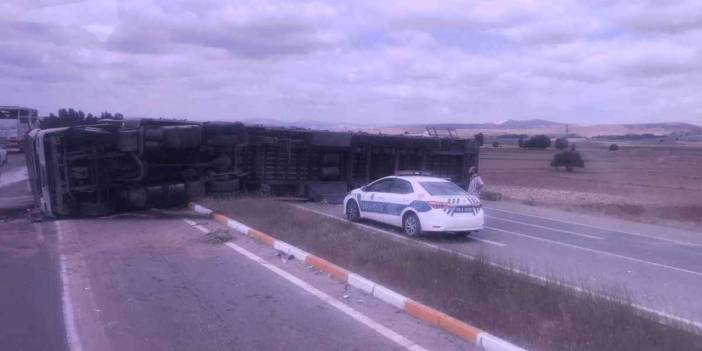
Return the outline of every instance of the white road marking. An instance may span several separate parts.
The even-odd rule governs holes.
[[[561,232],[566,234],[578,236],[591,239],[599,240],[603,240],[604,238],[597,236],[586,234],[565,230],[544,226],[533,224],[525,222],[498,217],[490,215],[487,215],[487,217],[499,220],[518,224],[525,225],[537,228],[545,229],[545,230]]]
[[[225,245],[269,270],[286,280],[290,282],[342,312],[395,343],[408,350],[412,350],[419,351],[426,350],[412,341],[377,322],[368,317],[309,284],[289,273],[277,267],[238,245],[228,242]]]
[[[194,224],[188,223],[189,224],[200,231],[204,233],[208,233],[212,232],[208,229],[204,227],[193,222]],[[183,220],[187,222],[192,222],[186,219]]]
[[[185,222],[190,225],[203,232],[204,233],[209,233],[212,232],[208,229],[200,225],[196,222],[188,219],[184,219]]]
[[[702,276],[702,272],[694,271],[678,267],[663,264],[644,260],[627,256],[594,249],[548,239],[498,228],[485,226],[487,227],[484,228],[498,231],[517,236],[529,238],[535,240],[568,247],[609,256],[640,263],[646,264],[690,274]]]
[[[508,245],[506,244],[490,240],[477,237],[473,236],[470,236],[469,239],[471,239],[489,244],[498,246],[503,247]]]
[[[68,272],[67,264],[65,255],[60,254],[59,261],[59,268],[61,280],[62,290],[61,298],[62,302],[62,309],[68,347],[69,351],[81,351],[82,347],[78,331],[76,325],[76,320],[71,297],[71,290],[70,275],[66,272]],[[59,245],[63,240],[63,230],[61,221],[56,221],[57,234]]]
[[[603,227],[585,224],[561,220],[546,217],[531,215],[510,211],[489,207],[483,207],[489,210],[497,211],[529,217],[567,224],[572,225],[576,225],[585,227],[595,229],[611,232],[624,234],[628,235],[645,237],[647,238],[674,243],[681,245],[690,246],[702,247],[702,244],[693,243],[679,240],[660,237],[646,234],[630,232]]]
[[[406,349],[417,351],[426,350],[407,338],[376,322],[345,304],[337,300],[289,273],[273,265],[247,250],[231,242],[224,244],[250,259],[256,262],[311,294],[317,297],[353,318]],[[185,222],[205,233],[209,233],[208,229],[198,225],[193,221],[184,219]]]

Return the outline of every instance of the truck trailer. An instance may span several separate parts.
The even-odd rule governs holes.
[[[475,140],[452,137],[435,137],[369,134],[357,132],[340,132],[248,125],[236,122],[196,122],[169,120],[142,119],[138,120],[103,120],[97,124],[48,129],[34,129],[28,135],[25,148],[31,186],[36,205],[46,215],[52,217],[73,217],[98,216],[138,209],[179,207],[208,194],[218,196],[236,193],[250,193],[274,196],[292,196],[332,202],[340,201],[349,190],[379,178],[402,171],[420,171],[451,180],[461,185],[467,182],[467,168],[477,166],[479,149]]]

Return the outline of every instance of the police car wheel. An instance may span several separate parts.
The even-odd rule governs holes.
[[[408,213],[403,219],[403,229],[405,233],[409,236],[418,236],[421,232],[421,224],[418,217],[413,213]]]
[[[347,203],[346,210],[346,216],[349,221],[353,222],[357,222],[360,218],[360,212],[358,206],[355,201],[352,200]]]

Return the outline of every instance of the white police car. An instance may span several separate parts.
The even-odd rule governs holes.
[[[388,176],[363,187],[351,191],[344,199],[344,212],[349,221],[357,221],[363,218],[385,223],[402,228],[407,235],[412,236],[418,235],[424,232],[452,232],[465,234],[482,229],[484,224],[484,212],[479,199],[467,193],[457,185],[445,179],[426,176],[416,176]]]

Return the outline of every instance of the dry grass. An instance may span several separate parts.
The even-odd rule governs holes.
[[[300,210],[290,205],[265,199],[238,198],[227,200],[207,200],[205,204],[247,224],[399,291],[413,298],[510,340],[520,345],[542,350],[702,350],[702,337],[681,327],[662,325],[650,316],[643,315],[628,304],[614,302],[595,296],[534,280],[522,275],[494,267],[484,259],[468,260],[459,256],[439,252],[423,247],[402,243],[352,225]]]
[[[511,147],[481,149],[480,165],[482,178],[486,183],[486,189],[503,193],[506,200],[522,202],[533,198],[535,205],[570,209],[645,222],[679,222],[679,226],[684,228],[697,227],[702,223],[702,214],[699,210],[702,198],[702,149],[671,145],[656,147],[641,145],[623,145],[618,152],[608,151],[608,144],[585,142],[575,142],[585,159],[585,168],[572,173],[557,171],[548,166],[555,150],[524,150]]]

